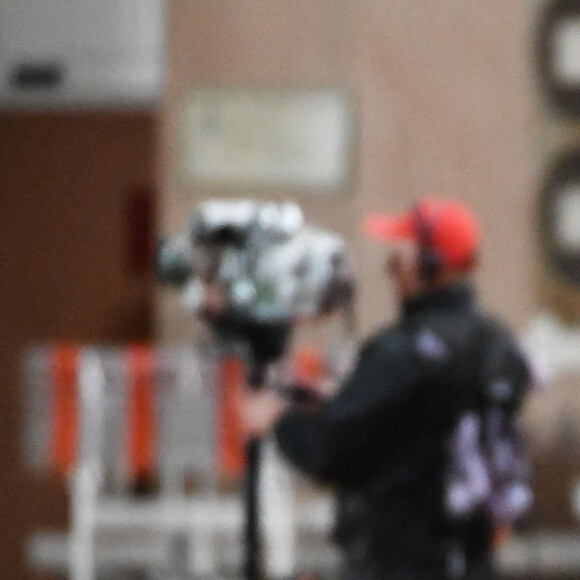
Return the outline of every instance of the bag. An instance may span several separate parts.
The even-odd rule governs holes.
[[[530,483],[531,475],[530,463],[525,445],[514,419],[500,406],[486,408],[484,412],[468,411],[461,416],[450,441],[450,458],[445,497],[445,505],[448,516],[455,521],[464,521],[476,515],[483,514],[493,523],[499,526],[511,525],[523,516],[531,507],[533,496]]]
[[[479,359],[473,379],[473,389],[466,390],[467,395],[449,443],[449,458],[445,502],[447,513],[454,521],[465,521],[474,516],[484,516],[495,526],[509,526],[524,516],[531,506],[533,497],[531,489],[531,463],[523,435],[518,427],[518,416],[524,397],[536,384],[532,362],[513,339],[510,333],[496,324],[484,324],[478,340],[479,350]]]

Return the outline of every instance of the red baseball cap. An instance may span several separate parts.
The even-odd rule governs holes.
[[[467,270],[474,265],[479,243],[479,226],[473,213],[463,204],[457,201],[429,197],[421,199],[411,210],[396,216],[372,214],[363,221],[363,230],[372,237],[383,241],[412,240],[423,246],[427,243],[430,250],[434,251],[440,260],[443,268],[447,270]]]

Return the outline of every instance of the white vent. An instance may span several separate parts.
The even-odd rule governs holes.
[[[153,106],[162,92],[164,63],[164,0],[0,0],[0,108],[65,108],[78,106],[101,107],[130,105],[135,106]]]

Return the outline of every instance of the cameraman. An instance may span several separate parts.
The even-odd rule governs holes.
[[[479,235],[476,221],[465,205],[452,201],[430,198],[421,200],[410,211],[395,217],[373,215],[364,222],[367,234],[392,244],[386,266],[402,310],[397,320],[366,341],[353,372],[337,394],[315,408],[288,407],[269,392],[248,393],[243,403],[247,431],[258,435],[273,426],[281,452],[300,469],[318,481],[333,484],[339,500],[335,535],[345,554],[344,580],[406,580],[489,579],[493,523],[480,515],[458,525],[444,512],[445,487],[449,462],[449,440],[462,412],[480,398],[484,369],[501,376],[512,407],[517,411],[528,382],[528,368],[508,331],[477,309],[468,276],[475,266]]]

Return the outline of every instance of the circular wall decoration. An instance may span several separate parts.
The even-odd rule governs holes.
[[[556,0],[549,3],[541,18],[538,32],[537,47],[538,70],[542,87],[547,96],[549,103],[562,113],[574,116],[580,116],[580,0]]]
[[[580,147],[561,156],[549,174],[540,196],[540,224],[543,249],[551,270],[566,281],[580,288]]]

